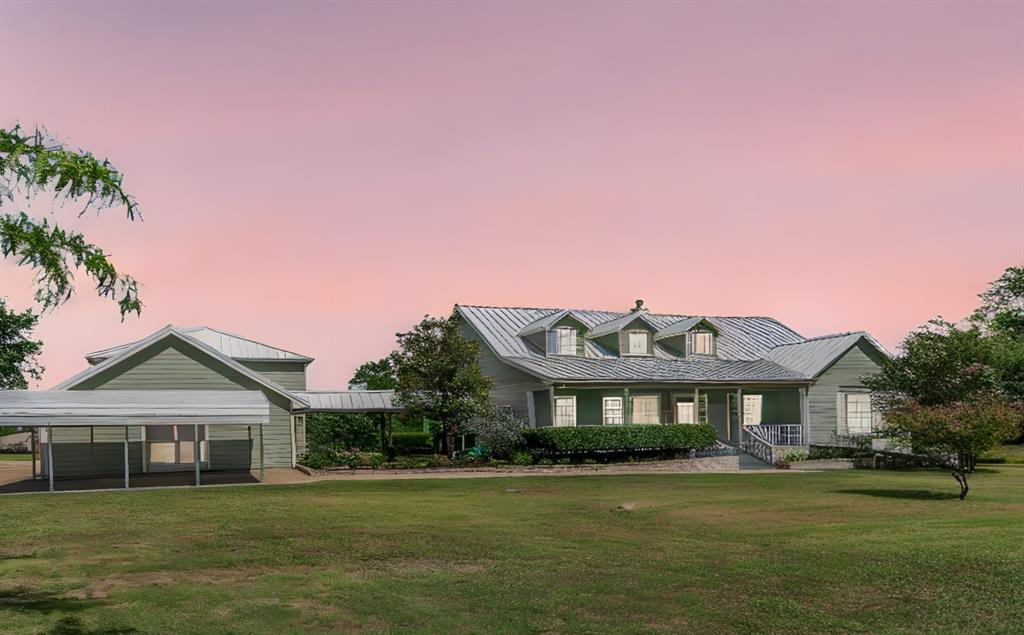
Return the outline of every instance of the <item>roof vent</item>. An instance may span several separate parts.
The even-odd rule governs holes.
[[[647,310],[643,307],[644,301],[641,299],[636,299],[635,302],[635,307],[631,309],[630,313],[635,313]]]

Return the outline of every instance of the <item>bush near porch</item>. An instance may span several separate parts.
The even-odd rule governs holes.
[[[678,454],[710,447],[718,440],[714,427],[707,424],[669,424],[665,425],[628,425],[537,428],[523,431],[523,435],[528,449],[536,455],[554,457],[567,457],[625,455],[643,456],[650,455]]]

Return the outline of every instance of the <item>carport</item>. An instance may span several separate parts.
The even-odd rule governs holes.
[[[262,392],[242,390],[215,391],[197,390],[62,390],[36,391],[0,391],[0,425],[20,426],[32,430],[33,447],[39,447],[39,469],[33,452],[32,467],[33,479],[44,473],[49,480],[49,491],[54,491],[54,479],[60,476],[60,467],[54,460],[55,429],[77,428],[89,430],[89,453],[93,452],[95,429],[109,431],[123,428],[123,480],[125,489],[130,487],[129,430],[135,427],[164,426],[191,427],[195,485],[200,485],[202,456],[200,445],[200,426],[246,425],[250,448],[252,443],[253,425],[258,429],[260,481],[263,481],[264,459],[263,426],[269,423],[270,406]]]

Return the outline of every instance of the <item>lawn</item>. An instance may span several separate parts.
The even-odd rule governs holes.
[[[28,453],[21,454],[15,453],[0,453],[0,461],[31,461],[32,455]]]
[[[1024,464],[1024,444],[1013,444],[1000,446],[989,452],[982,458],[981,462],[994,463]]]
[[[956,501],[954,480],[946,473],[845,471],[821,473],[543,477],[451,480],[328,482],[301,485],[0,497],[0,630],[4,632],[402,632],[449,632],[938,633],[1020,633],[1024,624],[1024,467],[1000,466],[976,474],[968,500]]]

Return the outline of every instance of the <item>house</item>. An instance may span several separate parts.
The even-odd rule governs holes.
[[[39,470],[33,460],[33,474],[48,477],[53,490],[53,479],[123,475],[126,488],[132,475],[172,471],[194,471],[197,485],[202,471],[246,471],[268,467],[292,467],[305,451],[305,414],[312,412],[355,412],[387,414],[398,412],[390,391],[307,391],[306,370],[313,358],[209,327],[180,328],[170,325],[141,340],[86,354],[89,368],[46,391],[0,391],[0,425],[14,425],[29,429],[40,441]]]
[[[456,305],[454,312],[464,336],[480,343],[482,369],[495,380],[492,400],[536,427],[674,423],[709,423],[715,427],[721,440],[770,459],[772,448],[831,443],[838,437],[870,433],[877,420],[860,377],[876,372],[887,353],[867,332],[853,332],[806,338],[773,318],[672,315],[651,313],[639,302],[628,312]]]

